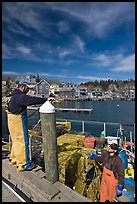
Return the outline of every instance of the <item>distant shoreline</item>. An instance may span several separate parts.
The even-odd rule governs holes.
[[[89,101],[93,101],[91,102],[98,101],[135,101],[135,99],[65,99],[62,101],[68,101],[77,102],[82,101],[80,102],[84,101],[82,102],[87,101],[88,102]],[[6,107],[6,102],[2,102],[2,107]],[[8,101],[8,98],[7,99]]]

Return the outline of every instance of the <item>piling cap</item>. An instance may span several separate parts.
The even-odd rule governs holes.
[[[55,111],[55,107],[48,101],[47,101],[39,108],[39,112],[44,113],[54,113]]]

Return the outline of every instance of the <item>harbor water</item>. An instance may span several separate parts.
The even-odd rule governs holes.
[[[82,113],[66,112],[56,112],[56,119],[58,120],[75,120],[78,122],[72,122],[72,132],[74,133],[78,133],[82,132],[82,121],[86,121],[84,123],[84,130],[85,134],[94,136],[99,137],[104,128],[104,127],[103,123],[101,124],[97,124],[96,122],[100,122],[116,123],[123,124],[124,129],[124,133],[127,138],[128,141],[129,137],[129,132],[132,132],[133,137],[135,133],[134,131],[135,117],[135,101],[124,101],[118,100],[116,101],[82,101],[78,102],[70,101],[63,101],[59,103],[55,103],[54,106],[57,108],[66,108],[87,109],[93,109],[93,111],[89,113],[81,112]],[[36,124],[40,117],[40,115],[38,111],[32,110],[28,110],[28,116],[34,112],[35,112],[32,116],[28,118],[28,129],[32,129],[35,124]],[[5,110],[2,107],[2,138],[8,139],[8,133],[9,135],[7,124],[7,119]],[[106,127],[106,131],[107,135],[112,136],[116,136],[119,125],[111,125],[107,124]],[[93,122],[91,125],[90,121],[95,121],[95,124]]]

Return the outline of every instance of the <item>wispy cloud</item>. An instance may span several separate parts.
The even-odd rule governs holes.
[[[90,80],[88,81],[96,80],[100,81],[101,80],[105,80],[112,79],[107,77],[106,78],[94,76],[77,76],[77,78],[85,80]]]
[[[80,56],[82,52],[82,55],[85,51],[84,48],[85,44],[80,37],[81,36],[78,36],[74,35],[71,40],[71,42],[69,46],[65,47],[57,47],[57,53],[60,59],[64,59],[66,56],[70,57],[74,57],[79,54]],[[63,61],[66,62],[66,59]]]
[[[26,47],[23,45],[18,45],[16,49],[19,51],[23,54],[30,54],[31,52],[31,48]]]
[[[12,50],[8,49],[7,45],[3,43],[2,46],[2,58],[7,59],[9,59],[13,57]]]
[[[3,12],[4,17],[3,20],[10,24],[15,19],[27,28],[32,28],[36,30],[41,33],[46,29],[47,29],[46,25],[42,20],[43,16],[39,13],[45,11],[45,15],[48,15],[48,9],[54,12],[58,11],[66,16],[66,19],[59,20],[57,25],[60,33],[64,33],[69,31],[71,27],[70,23],[66,20],[68,15],[70,19],[72,18],[76,20],[82,21],[85,25],[85,31],[89,34],[94,35],[100,38],[104,36],[107,36],[109,32],[115,28],[126,22],[127,26],[130,21],[134,19],[134,2],[97,2],[98,3],[90,2],[85,3],[81,2],[74,3],[76,2],[63,3],[65,2],[56,2],[58,3],[53,2],[49,3],[50,2],[31,2],[33,3],[25,2],[11,2],[9,3],[4,3],[3,6],[4,7]],[[26,34],[25,30],[19,25],[16,24],[16,28],[12,28],[12,30],[19,32]],[[24,12],[30,15],[28,19],[24,14]],[[47,26],[50,27],[49,21]],[[40,12],[36,12],[36,8]],[[51,27],[53,24],[51,22]]]
[[[14,24],[8,26],[9,31],[13,32],[13,33],[25,36],[29,37],[30,35],[31,34],[27,31],[20,25],[16,22],[14,22]]]
[[[93,60],[98,62],[97,66],[106,66],[110,65],[111,61],[110,56],[108,56],[102,53],[103,54],[99,54],[92,57]]]
[[[66,20],[62,20],[57,24],[59,32],[65,34],[63,33],[68,33],[66,32],[70,31],[71,27],[68,21]]]
[[[44,77],[55,77],[55,74],[47,73],[46,73],[42,72],[44,73],[39,73],[39,76]],[[56,74],[57,79],[58,78],[62,78],[66,77],[66,75],[58,74]]]
[[[24,74],[17,72],[7,71],[3,71],[2,74],[5,75],[11,75],[15,76],[24,75]]]
[[[134,37],[134,22],[135,18],[134,14],[135,4],[134,2],[2,2],[2,41],[2,48],[3,68],[12,67],[16,70],[19,66],[20,61],[22,61],[22,67],[26,65],[31,72],[33,64],[35,68],[38,63],[41,68],[39,71],[44,77],[72,78],[90,80],[98,80],[100,75],[103,79],[107,79],[107,76],[116,76],[120,73],[127,77],[133,75],[135,71]],[[51,73],[51,69],[55,70],[56,76]],[[60,70],[67,69],[69,73]],[[78,70],[78,76],[76,75],[77,71]],[[57,74],[57,69],[59,70]]]
[[[99,67],[109,67],[109,70],[113,72],[113,71],[116,72],[135,72],[135,54],[130,55],[126,56],[125,57],[122,53],[114,54],[108,54],[100,53],[102,54],[97,54],[92,56],[92,58],[94,66]]]
[[[4,18],[2,20],[8,24],[9,25],[11,25],[17,21],[18,22],[18,26],[16,22],[16,29],[20,29],[21,29],[21,25],[25,26],[23,27],[26,28],[32,28],[37,30],[37,31],[41,30],[42,26],[42,23],[39,18],[39,13],[35,12],[35,9],[34,9],[32,4],[31,7],[28,7],[27,2],[26,3],[14,2],[4,2],[3,5],[3,14]],[[29,18],[26,18],[26,15],[23,14],[29,14]],[[18,27],[19,24],[19,28]],[[11,27],[10,28],[11,30]]]
[[[108,32],[112,32],[110,31],[119,26],[123,23],[128,23],[132,20],[134,19],[135,3],[136,2],[95,2],[89,2],[83,3],[85,2],[69,3],[67,4],[63,2],[51,3],[46,3],[48,2],[44,3],[50,8],[55,10],[59,10],[65,12],[69,15],[71,15],[86,23],[88,26],[86,30],[87,33],[88,31],[88,34],[97,36],[97,37],[101,38],[108,35]]]
[[[84,41],[79,37],[81,36],[74,35],[73,38],[73,45],[74,49],[80,51],[80,52],[84,52],[84,48],[85,44]]]
[[[57,27],[59,32],[62,34],[70,34],[66,36],[66,41],[62,43],[62,47],[63,51],[59,53],[59,57],[62,58],[67,55],[72,54],[76,55],[78,51],[85,53],[85,41],[81,38],[80,33],[75,33],[74,29],[74,22],[79,22],[81,26],[81,21],[85,25],[84,29],[81,29],[81,34],[88,35],[93,35],[100,38],[108,35],[117,25],[117,27],[123,23],[127,22],[127,26],[130,21],[134,19],[134,3],[124,2],[108,2],[104,3],[98,2],[97,3],[91,2],[86,2],[86,4],[82,2],[72,3],[56,2],[58,3],[52,2],[12,2],[8,3],[4,2],[3,5],[3,22],[6,22],[7,26],[7,29],[11,32],[28,37],[28,40],[34,37],[31,32],[37,31],[42,37],[49,39],[56,39],[60,41],[62,36],[60,36],[55,32],[53,32],[53,28]],[[55,16],[57,11],[60,16],[55,22],[54,18],[49,17],[49,11],[53,12]],[[52,41],[44,41],[40,44],[50,44]],[[54,48],[50,46],[50,50],[55,53],[55,50],[51,50]],[[29,18],[26,18],[26,12],[29,16]],[[35,37],[35,43],[38,43],[38,41]],[[48,49],[44,49],[44,51],[48,52],[49,46]],[[33,42],[31,46],[35,46]],[[25,41],[24,42],[24,46],[26,46]],[[11,42],[11,37],[9,42]]]
[[[120,60],[122,61],[119,61],[119,64],[113,68],[111,70],[115,72],[133,72],[134,74],[135,70],[135,54],[128,56]]]
[[[68,49],[58,48],[58,52],[59,58],[63,59],[65,57],[73,53]]]
[[[3,70],[2,74],[5,75],[21,76],[29,76],[30,74],[35,75],[39,74],[39,76],[43,78],[46,77],[53,77],[54,79],[55,75],[55,74],[43,72],[36,73],[38,72],[26,72],[22,73],[18,72],[4,71]],[[59,78],[65,78],[70,77],[66,74],[56,74],[56,77]]]

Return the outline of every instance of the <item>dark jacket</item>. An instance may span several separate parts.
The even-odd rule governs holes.
[[[109,152],[106,151],[105,153],[100,156],[97,157],[96,160],[101,163],[107,168],[113,171],[114,175],[118,180],[118,183],[124,185],[124,166],[121,159],[116,152],[114,155],[115,156],[111,156],[110,157]]]
[[[19,114],[26,110],[27,108],[27,106],[38,104],[42,104],[48,100],[45,98],[35,97],[24,94],[21,90],[17,89],[14,89],[13,93],[12,91],[13,96],[11,98],[8,109],[12,114]]]

